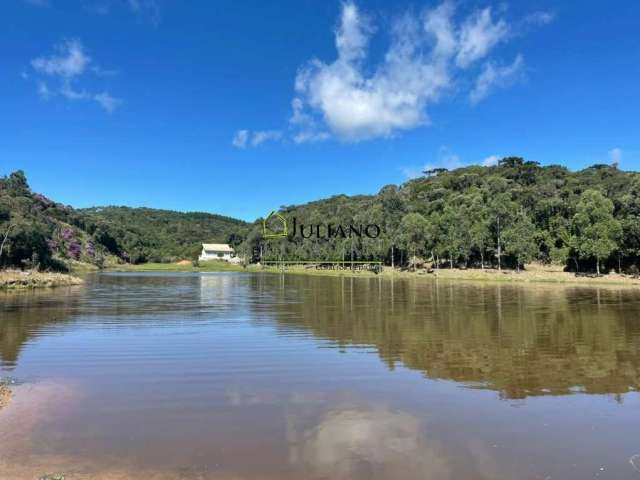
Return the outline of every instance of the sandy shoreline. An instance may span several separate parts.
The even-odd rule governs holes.
[[[189,265],[176,263],[168,264],[152,264],[128,265],[123,268],[112,268],[105,271],[136,272],[216,272],[230,271],[280,273],[308,275],[398,278],[416,278],[513,283],[535,283],[602,286],[602,285],[640,287],[640,278],[614,273],[598,276],[594,274],[578,275],[572,272],[564,272],[562,266],[534,264],[527,265],[525,269],[518,272],[514,270],[480,269],[455,269],[444,268],[427,270],[422,268],[416,271],[393,269],[388,266],[384,267],[382,273],[376,274],[370,271],[317,269],[303,266],[288,266],[283,270],[276,266],[268,266],[250,265],[245,268],[237,265],[222,265],[223,262],[210,262],[196,267]]]
[[[8,386],[4,385],[5,384],[0,383],[0,409],[8,405],[8,404],[11,399],[12,393]]]
[[[614,273],[598,276],[578,276],[574,273],[562,271],[561,267],[538,265],[527,265],[527,269],[519,272],[511,270],[481,269],[452,269],[444,268],[429,270],[419,269],[415,272],[384,267],[383,272],[377,275],[370,271],[329,270],[313,269],[301,267],[290,267],[285,269],[283,273],[309,275],[367,277],[400,278],[414,278],[471,281],[514,283],[535,283],[573,285],[599,286],[608,285],[615,286],[640,287],[640,279]],[[274,266],[250,271],[261,271],[279,273],[283,271]]]

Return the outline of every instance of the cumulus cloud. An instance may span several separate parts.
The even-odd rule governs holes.
[[[611,149],[608,153],[611,163],[615,163],[618,164],[622,161],[623,153],[622,149],[621,149],[617,147],[612,149]]]
[[[299,115],[318,115],[333,133],[343,140],[354,141],[376,137],[388,137],[398,130],[413,128],[427,122],[425,108],[428,102],[437,100],[450,83],[447,61],[452,52],[450,22],[453,9],[447,4],[426,14],[421,22],[407,14],[396,21],[392,29],[392,41],[382,63],[368,76],[364,64],[367,45],[372,29],[367,20],[362,17],[353,3],[346,3],[343,9],[340,25],[336,34],[337,59],[331,63],[325,63],[317,59],[311,61],[298,72],[295,83],[298,96],[294,99]],[[426,56],[423,50],[429,40],[435,40],[434,55]]]
[[[32,69],[41,77],[37,81],[38,94],[44,99],[49,98],[55,94],[41,78],[46,77],[51,77],[57,80],[58,85],[55,92],[65,99],[74,101],[85,100],[95,101],[99,105],[108,113],[112,113],[123,102],[105,91],[101,93],[92,93],[84,88],[78,86],[85,74],[92,73],[97,76],[104,76],[103,72],[112,72],[92,63],[92,58],[88,55],[84,46],[77,38],[65,41],[54,47],[54,53],[49,56],[37,57],[31,61]]]
[[[499,66],[491,62],[487,62],[484,66],[482,71],[476,80],[474,87],[469,95],[470,103],[476,104],[486,97],[497,88],[503,88],[512,84],[522,72],[524,61],[522,55],[517,55],[511,64],[504,66]]]
[[[336,58],[332,60],[313,58],[300,67],[295,78],[295,95],[292,101],[292,112],[286,137],[296,143],[324,140],[333,137],[349,142],[392,137],[399,132],[430,124],[428,108],[447,97],[453,91],[472,85],[470,97],[475,104],[498,88],[507,86],[517,79],[524,63],[522,55],[518,54],[512,63],[505,65],[492,57],[497,46],[518,37],[512,32],[516,29],[489,7],[464,13],[456,12],[455,2],[447,0],[431,9],[426,9],[418,14],[408,13],[398,16],[390,22],[390,44],[377,64],[372,62],[368,50],[371,39],[377,31],[372,20],[351,1],[347,0],[343,5],[335,35]],[[545,12],[535,12],[526,22],[540,25],[551,21],[552,15]],[[525,20],[512,24],[519,28]]]

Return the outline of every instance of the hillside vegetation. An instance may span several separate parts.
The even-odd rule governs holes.
[[[436,266],[467,268],[520,268],[532,261],[565,265],[569,270],[598,272],[606,268],[637,273],[640,251],[640,173],[621,171],[616,165],[595,165],[575,173],[560,165],[543,166],[517,157],[508,157],[492,167],[472,166],[450,171],[439,169],[424,172],[424,176],[398,186],[385,186],[377,195],[350,197],[342,195],[304,205],[281,208],[281,214],[298,225],[319,225],[326,230],[326,225],[379,225],[383,233],[374,239],[361,235],[301,238],[300,232],[290,233],[287,239],[262,239],[262,220],[257,220],[240,249],[255,259],[282,260],[324,259],[329,260],[384,260],[387,264],[406,265],[415,258],[429,260]]]
[[[187,213],[150,209],[137,209],[125,207],[112,207],[77,210],[49,199],[43,195],[32,192],[23,171],[17,171],[5,177],[0,177],[0,267],[36,268],[58,270],[67,270],[71,265],[90,264],[100,268],[107,264],[123,262],[138,263],[149,261],[162,261],[166,262],[187,258],[195,258],[202,242],[235,241],[246,224],[240,220],[204,213]]]
[[[77,261],[102,266],[108,263],[171,262],[180,259],[196,258],[202,242],[227,242],[233,244],[247,260],[382,260],[388,265],[405,267],[427,262],[436,267],[520,269],[532,261],[563,266],[569,271],[598,273],[613,270],[637,274],[640,263],[640,174],[621,170],[615,165],[595,165],[575,173],[560,165],[545,166],[517,157],[507,157],[492,167],[472,166],[454,170],[436,169],[400,186],[388,185],[375,195],[351,196],[340,195],[302,205],[281,207],[280,212],[290,223],[289,237],[284,239],[263,238],[262,218],[250,225],[237,219],[204,213],[184,213],[144,208],[106,207],[78,210],[59,204],[31,191],[23,173],[18,171],[0,180],[0,265],[60,268]],[[350,225],[357,231],[367,225],[378,225],[381,234],[373,238],[351,232]],[[303,238],[299,230],[303,225],[308,238]],[[334,227],[334,233],[326,234],[329,223]],[[346,236],[335,228],[343,225]],[[297,229],[291,232],[294,218]],[[316,236],[318,227],[324,232]]]
[[[200,252],[202,243],[237,243],[246,229],[247,224],[240,220],[213,214],[198,212],[187,213],[147,208],[113,207],[97,207],[81,210],[86,230],[91,232],[95,239],[113,254],[134,264],[149,262],[169,262],[181,259],[196,258]]]

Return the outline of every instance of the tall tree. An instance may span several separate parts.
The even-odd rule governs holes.
[[[425,218],[419,213],[408,213],[403,217],[401,222],[402,238],[405,248],[413,255],[413,266],[415,270],[416,256],[424,254],[426,247],[426,240],[428,228],[428,224]]]
[[[481,195],[476,195],[473,200],[470,211],[468,213],[470,217],[471,223],[470,229],[468,233],[471,247],[477,251],[480,257],[481,268],[485,269],[485,253],[491,244],[490,219],[489,210]]]
[[[576,213],[573,218],[573,223],[577,240],[577,246],[581,255],[588,258],[595,258],[597,275],[599,275],[601,261],[609,257],[618,247],[618,241],[622,233],[620,222],[613,217],[614,206],[612,201],[602,195],[599,191],[590,189],[585,191],[581,196],[576,208]]]
[[[503,237],[506,253],[513,256],[516,260],[516,268],[519,272],[520,267],[533,260],[538,250],[535,242],[536,228],[524,210],[522,208],[515,216],[510,224],[503,232]]]

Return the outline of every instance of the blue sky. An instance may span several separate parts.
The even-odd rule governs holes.
[[[252,1],[180,2],[176,0],[9,0],[0,19],[0,174],[25,169],[33,189],[71,206],[124,205],[213,212],[251,220],[275,208],[338,194],[374,193],[388,183],[401,183],[429,166],[456,166],[493,161],[503,155],[517,155],[546,164],[561,163],[573,169],[617,160],[623,169],[640,170],[640,36],[637,32],[640,10],[638,2],[411,2],[298,0],[274,2]]]

